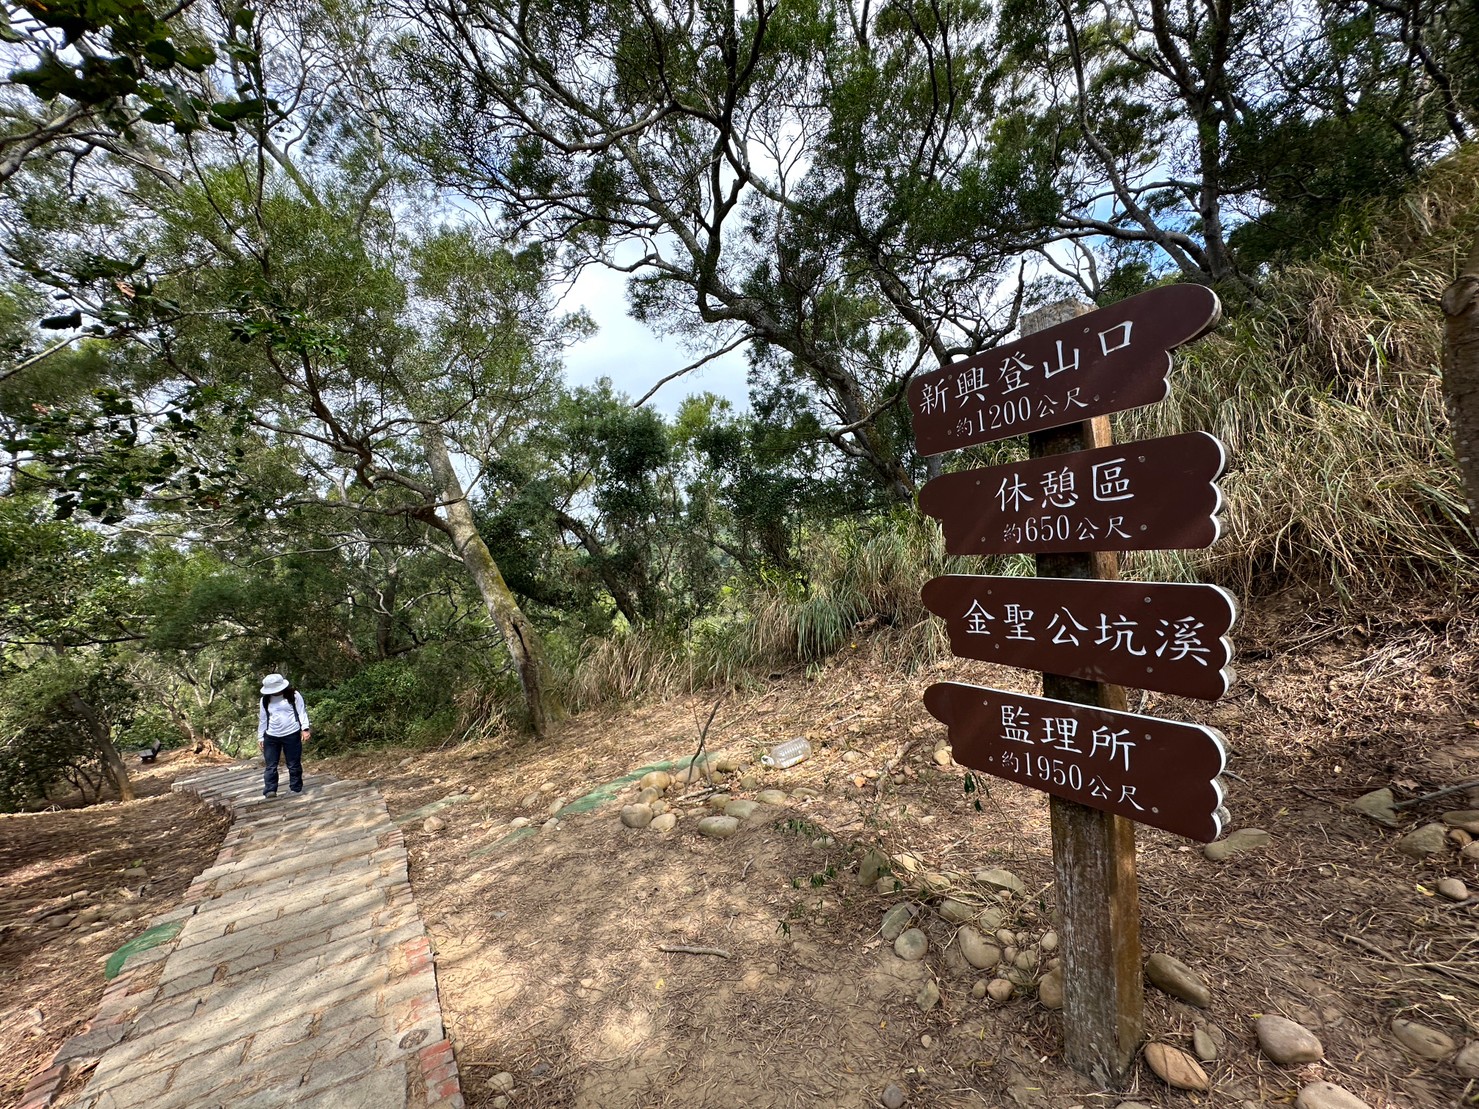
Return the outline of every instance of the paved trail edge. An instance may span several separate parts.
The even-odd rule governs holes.
[[[149,923],[178,929],[172,940],[135,949],[106,988],[98,1013],[85,1032],[63,1045],[50,1067],[31,1081],[19,1109],[51,1106],[68,1075],[96,1066],[75,1104],[80,1109],[273,1109],[288,1105],[319,1109],[463,1109],[453,1050],[443,1027],[430,942],[410,891],[404,840],[378,791],[367,783],[310,776],[304,795],[260,799],[260,768],[236,763],[183,778],[173,785],[231,812],[234,821],[214,865],[195,878],[181,906]]]

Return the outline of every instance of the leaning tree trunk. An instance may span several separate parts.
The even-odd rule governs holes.
[[[124,763],[116,748],[112,743],[107,724],[90,704],[74,691],[67,696],[68,706],[87,723],[88,730],[99,754],[105,774],[117,790],[121,801],[134,800],[135,794]]]
[[[1465,486],[1471,533],[1479,534],[1479,238],[1478,237],[1456,279],[1443,293],[1440,303],[1446,318],[1443,387],[1451,423],[1458,467]]]
[[[476,583],[489,614],[499,628],[519,676],[533,732],[543,738],[551,721],[561,710],[539,635],[520,607],[480,533],[460,481],[453,466],[439,425],[425,422],[420,431],[443,511],[438,523],[452,541],[462,561]]]

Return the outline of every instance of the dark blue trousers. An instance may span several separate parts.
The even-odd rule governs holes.
[[[295,793],[301,792],[303,787],[302,772],[302,731],[296,731],[284,736],[264,735],[263,751],[265,763],[264,782],[264,796],[277,793],[279,777],[278,765],[280,758],[287,763],[290,790]]]

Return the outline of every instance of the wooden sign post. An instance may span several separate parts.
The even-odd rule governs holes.
[[[1050,796],[1051,839],[1061,919],[1064,978],[1064,1057],[1069,1066],[1099,1082],[1113,1085],[1128,1073],[1144,1036],[1144,1006],[1134,820],[1056,796]],[[1112,446],[1108,415],[1088,421],[1029,434],[1029,456],[1034,459]],[[1117,711],[1128,710],[1124,687],[1044,672],[1042,687],[1043,697]],[[1036,555],[1037,575],[1058,578],[1114,580],[1119,578],[1117,553],[1103,551]],[[1059,302],[1029,317],[1034,332],[1058,323],[1054,310],[1069,319],[1082,313],[1076,302]]]
[[[1030,460],[944,475],[924,487],[919,506],[941,520],[948,549],[954,554],[1034,553],[1036,578],[943,575],[924,585],[923,602],[946,621],[955,655],[1042,670],[1041,698],[948,681],[925,690],[926,708],[947,726],[958,763],[1048,792],[1063,944],[1065,1061],[1097,1082],[1112,1086],[1127,1074],[1143,1039],[1143,1000],[1134,825],[1141,822],[1204,842],[1217,838],[1224,824],[1221,783],[1227,748],[1216,729],[1128,713],[1122,684],[1215,701],[1232,683],[1230,629],[1237,613],[1231,593],[1211,585],[1120,582],[1116,551],[1204,547],[1217,539],[1224,447],[1212,436],[1195,433],[1114,446],[1107,415],[1165,399],[1173,350],[1209,331],[1221,315],[1217,296],[1205,287],[1179,285],[1155,288],[1097,312],[1066,301],[1025,318],[1020,339],[914,379],[909,394],[918,449],[928,455],[1026,433]]]

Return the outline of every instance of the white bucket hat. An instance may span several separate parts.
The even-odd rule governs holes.
[[[289,684],[288,680],[280,674],[273,673],[266,676],[261,684],[261,692],[264,696],[276,694],[288,688]]]

